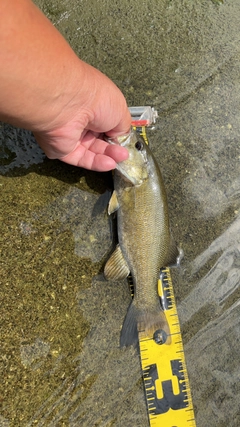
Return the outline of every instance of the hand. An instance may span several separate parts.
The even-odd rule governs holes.
[[[49,158],[56,158],[73,165],[78,166],[97,171],[106,171],[116,168],[116,163],[127,159],[128,155],[128,151],[124,148],[116,145],[111,145],[103,140],[103,135],[114,136],[128,133],[130,129],[131,119],[124,96],[111,80],[94,68],[86,64],[81,61],[81,68],[83,65],[86,69],[86,77],[84,85],[84,93],[87,93],[87,101],[84,102],[85,95],[77,94],[73,104],[74,108],[68,105],[63,110],[60,118],[56,119],[59,124],[53,130],[47,131],[35,132],[35,136],[37,141]],[[69,115],[73,117],[69,120]],[[56,126],[52,123],[52,127]]]
[[[110,145],[102,139],[103,134],[115,136],[129,132],[131,119],[124,96],[114,83],[99,71],[79,59],[66,41],[51,23],[41,12],[31,0],[1,0],[0,6],[0,120],[28,129],[34,132],[36,139],[49,158],[56,158],[71,164],[99,171],[105,171],[115,168],[116,163],[127,158],[128,154],[124,147]]]

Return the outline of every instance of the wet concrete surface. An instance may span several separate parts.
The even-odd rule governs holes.
[[[168,196],[171,224],[174,236],[184,250],[185,256],[181,268],[173,271],[173,282],[184,341],[186,358],[198,427],[237,427],[239,423],[239,294],[240,224],[239,198],[240,192],[240,77],[240,3],[236,0],[220,2],[180,0],[146,1],[54,1],[40,0],[36,2],[67,39],[80,57],[98,68],[114,80],[126,95],[129,105],[152,105],[159,111],[159,118],[154,130],[147,131],[151,147],[161,167]],[[30,426],[147,427],[148,423],[138,352],[133,348],[119,349],[120,330],[130,299],[126,282],[108,283],[102,278],[102,267],[112,247],[113,230],[106,209],[112,184],[110,174],[99,174],[46,159],[29,132],[4,124],[0,126],[1,249],[0,279],[1,321],[1,348],[0,427]]]

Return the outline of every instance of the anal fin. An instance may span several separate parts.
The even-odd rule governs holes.
[[[104,271],[104,275],[107,280],[120,280],[125,278],[129,275],[130,271],[127,263],[123,256],[121,249],[119,245],[117,245],[115,250],[110,257],[105,266]]]

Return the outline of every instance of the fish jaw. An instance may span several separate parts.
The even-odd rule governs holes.
[[[133,185],[142,185],[143,181],[147,179],[149,175],[149,170],[148,159],[146,151],[146,145],[141,136],[137,135],[137,133],[133,130],[128,134],[127,134],[113,138],[104,138],[108,143],[114,145],[120,145],[128,150],[129,158],[117,164],[116,169],[123,179]],[[137,143],[140,143],[140,146],[142,146],[142,150],[136,149]]]
[[[107,137],[105,137],[106,142],[107,142],[112,145],[120,145],[124,147],[128,141],[129,137],[130,139],[130,134],[126,134],[121,136],[113,138]],[[128,174],[126,170],[126,168],[124,168],[124,161],[122,162],[117,163],[116,170],[128,181],[134,185],[138,184],[137,183],[136,179]]]

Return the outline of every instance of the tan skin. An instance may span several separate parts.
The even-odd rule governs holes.
[[[128,156],[127,150],[123,147],[110,145],[102,139],[103,133],[113,137],[129,132],[131,119],[124,96],[114,83],[102,73],[79,59],[66,41],[51,23],[31,0],[1,0],[0,7],[0,120],[33,131],[37,141],[49,158],[56,158],[70,164],[98,171],[107,171],[115,168],[117,162],[125,160]]]

